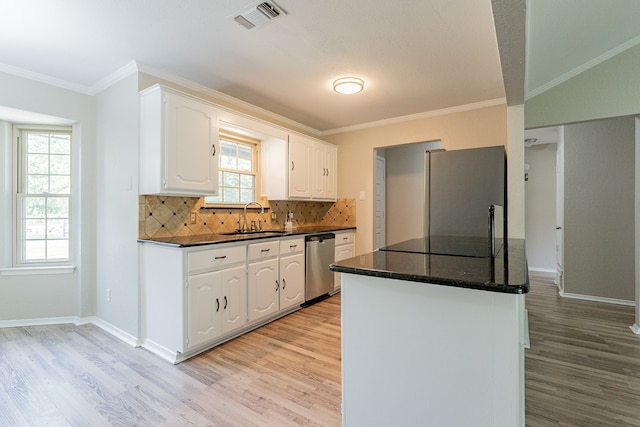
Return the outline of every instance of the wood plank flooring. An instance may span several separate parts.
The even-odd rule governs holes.
[[[298,426],[339,426],[341,422],[340,298],[339,294],[175,366],[142,349],[134,349],[95,326],[60,325],[0,329],[0,426]],[[640,338],[628,329],[634,321],[634,309],[630,307],[560,298],[550,280],[532,275],[532,291],[527,297],[531,346],[526,352],[526,426],[640,426]]]

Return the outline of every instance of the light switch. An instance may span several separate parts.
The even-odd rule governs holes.
[[[359,195],[359,199],[361,200],[365,200],[365,193],[364,191],[360,191]]]

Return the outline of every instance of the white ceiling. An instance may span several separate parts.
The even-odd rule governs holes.
[[[336,0],[314,1],[276,0],[288,15],[248,31],[233,20],[233,13],[252,2],[244,0],[21,0],[5,2],[0,7],[0,59],[5,71],[14,67],[68,82],[89,93],[106,78],[132,61],[182,77],[289,118],[320,131],[474,103],[498,100],[505,97],[490,0],[406,0],[393,2],[378,0]],[[366,80],[365,92],[349,97],[332,92],[331,82],[338,77],[356,75]]]
[[[143,69],[161,70],[237,98],[289,118],[322,133],[376,121],[475,104],[497,104],[519,89],[527,99],[640,42],[640,0],[527,0],[526,78],[518,77],[525,73],[521,22],[514,17],[524,9],[525,0],[336,0],[314,1],[276,0],[288,15],[248,31],[233,20],[234,13],[253,2],[243,0],[22,0],[1,2],[0,11],[0,70],[55,82],[86,93],[95,93],[117,72],[135,61]],[[335,78],[356,75],[366,80],[365,92],[351,96],[335,94],[330,85]]]

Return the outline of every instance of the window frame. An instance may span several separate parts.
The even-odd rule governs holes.
[[[221,145],[223,140],[252,146],[253,164],[253,169],[251,172],[247,171],[242,171],[222,168],[221,163],[222,155],[218,156],[218,187],[221,194],[223,187],[220,181],[220,172],[230,172],[254,176],[255,201],[260,197],[260,148],[261,140],[259,139],[222,129],[218,132]],[[207,201],[207,196],[204,199],[204,208],[243,208],[246,203],[241,203],[211,202]],[[219,151],[222,152],[222,147]]]
[[[75,160],[73,126],[57,125],[13,124],[12,139],[14,149],[13,164],[15,168],[14,176],[13,197],[13,245],[12,249],[13,255],[13,267],[20,268],[64,267],[72,265],[74,250],[74,220],[73,216],[75,175],[74,170],[74,164]],[[68,243],[68,252],[66,258],[24,260],[25,238],[23,234],[24,206],[23,202],[25,198],[30,196],[55,197],[63,197],[68,199],[68,234],[66,239]],[[27,180],[27,151],[26,136],[31,133],[69,134],[69,193],[57,194],[48,193],[40,194],[25,192]],[[49,239],[45,236],[45,245]],[[52,175],[50,170],[47,175]],[[48,155],[52,155],[49,150]]]

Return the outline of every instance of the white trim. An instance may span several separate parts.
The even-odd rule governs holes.
[[[173,364],[176,364],[185,359],[180,359],[180,353],[173,351],[171,351],[149,339],[144,339],[141,343],[141,347],[147,350],[161,358]]]
[[[558,271],[555,269],[539,268],[533,267],[529,267],[528,270],[530,272],[543,273],[547,273],[555,275],[555,273]]]
[[[138,72],[138,67],[136,61],[132,61],[127,64],[106,77],[102,79],[95,84],[91,87],[92,95],[95,95],[99,93],[132,74]]]
[[[632,306],[636,306],[634,301],[618,299],[602,297],[586,295],[568,293],[560,291],[559,294],[560,296],[573,299],[577,299],[598,302],[608,303],[621,305]]]
[[[640,36],[637,36],[629,40],[593,59],[567,72],[539,87],[526,93],[525,97],[525,101],[532,98],[553,88],[590,69],[635,46],[640,44]]]
[[[94,93],[90,87],[71,82],[39,73],[20,68],[6,64],[0,62],[0,72],[2,72],[20,77],[57,87],[89,95],[93,95]]]
[[[26,319],[8,320],[0,321],[0,328],[24,327],[35,326],[52,325],[63,324],[76,323],[79,319],[76,317],[58,317],[56,318],[46,318]]]
[[[141,340],[105,321],[98,317],[92,316],[93,317],[83,318],[79,324],[84,324],[91,323],[109,333],[117,338],[134,347],[141,347]]]
[[[32,266],[5,268],[0,268],[0,275],[7,276],[43,275],[70,274],[72,274],[76,271],[76,266],[71,265],[67,266]]]
[[[633,332],[634,334],[639,335],[640,335],[640,328],[636,322],[634,325],[630,326],[630,328]]]
[[[359,130],[376,127],[402,123],[410,121],[463,112],[472,110],[500,105],[506,105],[506,98],[496,98],[498,99],[489,100],[468,104],[441,109],[381,120],[349,126],[322,131],[317,134],[321,136],[339,133]]]

